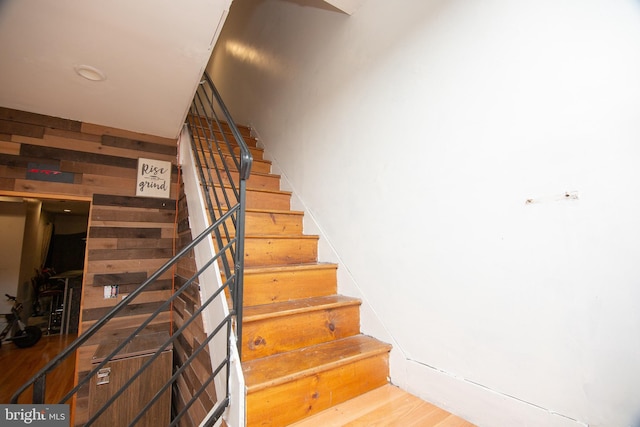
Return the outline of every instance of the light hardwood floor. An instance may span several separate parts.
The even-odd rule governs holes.
[[[474,425],[466,421],[391,385],[386,385],[296,423],[292,424],[290,427],[383,427],[399,426],[406,427],[474,427]]]
[[[12,343],[3,343],[0,347],[0,403],[8,403],[14,392],[75,339],[76,335],[44,335],[33,347],[22,349],[17,347]],[[47,389],[45,403],[57,403],[66,392],[72,388],[74,379],[75,357],[72,356],[58,366],[47,378]],[[19,403],[30,402],[31,392],[29,391],[21,396]]]

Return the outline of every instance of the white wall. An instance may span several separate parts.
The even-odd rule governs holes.
[[[25,214],[24,221],[24,232],[20,244],[21,255],[19,272],[18,289],[16,293],[19,301],[23,303],[23,310],[22,315],[25,320],[32,314],[33,289],[33,285],[31,281],[35,274],[42,266],[42,249],[44,224],[42,212],[42,202],[35,199],[26,199],[23,201]]]
[[[237,121],[251,124],[312,219],[324,238],[321,257],[340,260],[340,291],[365,298],[364,331],[393,342],[392,381],[483,426],[630,426],[640,422],[640,143],[640,2],[632,0],[572,0],[556,1],[368,0],[351,16],[314,7],[311,1],[235,0],[209,69]],[[567,191],[578,198],[562,198]]]
[[[10,313],[12,304],[6,300],[5,294],[9,294],[13,296],[17,296],[20,277],[20,267],[26,215],[26,205],[21,202],[10,202],[0,201],[0,228],[2,235],[2,243],[0,246],[0,314],[6,313]]]

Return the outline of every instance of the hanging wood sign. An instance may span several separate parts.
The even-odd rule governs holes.
[[[138,164],[137,181],[136,196],[163,198],[170,198],[171,162],[150,159],[138,158]]]

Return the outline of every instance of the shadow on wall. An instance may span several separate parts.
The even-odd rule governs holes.
[[[284,0],[288,2],[296,4],[302,7],[310,7],[318,9],[343,13],[340,9],[322,0]]]

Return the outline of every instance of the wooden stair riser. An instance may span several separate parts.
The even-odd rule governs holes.
[[[264,161],[264,149],[259,147],[252,146],[248,146],[248,148],[254,160],[259,160]],[[241,151],[240,147],[231,145],[232,152],[236,154],[237,155],[239,155]],[[225,143],[225,146],[220,148],[225,152],[229,149],[228,148]]]
[[[388,354],[383,354],[364,359],[323,372],[318,373],[286,383],[273,386],[254,392],[249,392],[247,396],[247,426],[284,426],[343,402],[384,385],[388,383]]]
[[[282,265],[302,263],[311,263],[317,261],[317,236],[302,236],[299,238],[249,238],[245,239],[245,267],[275,265]]]
[[[208,133],[209,127],[205,118],[201,119],[197,116],[189,115],[188,120],[196,129],[206,129]],[[241,125],[236,125],[236,127],[239,131],[243,138],[251,138],[251,128]],[[232,131],[226,122],[220,122],[220,127],[225,134],[232,135]],[[213,122],[213,129],[216,129],[215,132],[219,132],[218,127],[216,124],[215,119]]]
[[[245,270],[244,281],[244,302],[245,306],[259,305],[308,298],[332,295],[337,292],[336,265],[317,265],[318,268],[297,268],[293,266],[289,269],[283,268],[254,270],[250,269]]]
[[[303,263],[312,263],[317,261],[317,236],[300,236],[298,237],[279,238],[263,237],[249,237],[245,238],[245,257],[244,259],[245,267],[250,267],[274,265],[289,265]],[[226,251],[226,258],[230,265],[233,266],[233,261],[230,251]],[[217,244],[214,239],[214,245],[217,250]],[[222,268],[222,261],[220,260],[220,265]]]
[[[214,129],[212,134],[221,141],[224,141],[223,135],[230,141],[235,140],[232,132],[227,129],[223,129],[223,132],[217,129]],[[251,136],[250,131],[243,129],[240,133],[243,139],[247,145],[250,145],[250,142],[255,141],[255,137]],[[208,136],[212,135],[211,131],[205,124],[205,127],[197,126],[197,134],[200,136]]]
[[[281,210],[285,211],[290,209],[291,194],[287,192],[248,189],[246,192],[246,209],[262,210]],[[238,202],[232,198],[233,196],[231,190],[232,189],[227,187],[223,188],[215,186],[215,193],[210,189],[210,196],[215,207],[217,199],[221,203],[226,204],[224,196],[225,191],[227,191],[229,195],[231,204],[234,205]],[[228,206],[223,205],[223,208],[227,208]]]
[[[349,305],[326,309],[315,309],[311,311],[250,321],[244,320],[243,325],[243,360],[250,360],[329,341],[359,334],[360,320],[359,313],[360,303]]]
[[[238,145],[233,135],[229,133],[225,133],[224,135],[218,131],[214,131],[215,139],[210,137],[211,133],[207,130],[205,131],[198,129],[194,135],[194,139],[197,147],[201,145],[207,145],[207,138],[211,139],[212,143],[217,140],[221,147],[227,145],[224,140],[225,136],[229,143],[232,147]],[[257,146],[257,142],[256,138],[249,136],[242,136],[245,143],[250,150],[255,149],[259,151],[264,151],[259,147]]]
[[[218,168],[223,170],[225,162],[230,171],[237,171],[238,169],[235,164],[233,158],[229,155],[220,156],[219,154],[215,153],[213,155],[205,154],[200,151],[196,152],[198,158],[203,166],[213,169]],[[271,170],[271,162],[264,160],[258,160],[254,159],[252,166],[252,172],[266,173],[267,175]]]
[[[280,191],[280,178],[278,175],[259,173],[252,172],[249,179],[247,182],[247,189],[251,189],[275,191]],[[235,171],[231,173],[231,178],[225,174],[221,174],[221,178],[220,180],[224,186],[230,186],[231,181],[236,182],[238,181],[238,173]],[[217,177],[216,178],[216,182],[218,182]]]
[[[302,235],[303,228],[302,221],[302,215],[290,212],[282,211],[275,211],[271,212],[265,211],[248,211],[245,215],[245,236],[268,235],[295,236]],[[227,227],[230,231],[231,236],[235,236],[232,220],[230,217],[226,222]]]
[[[257,234],[271,235],[278,234],[284,236],[289,236],[302,235],[303,229],[303,216],[294,212],[284,212],[249,211],[245,213],[246,224],[245,235],[259,235]]]
[[[237,156],[241,152],[240,148],[237,144],[233,143],[228,144],[221,142],[219,147],[221,152],[226,155],[233,153]],[[256,147],[248,146],[248,148],[254,160],[264,160],[264,149]],[[218,150],[214,144],[213,148],[214,152],[219,154]],[[198,151],[201,152],[200,147],[199,147]]]
[[[266,173],[260,173],[252,172],[249,179],[247,182],[247,189],[257,190],[280,191],[280,176]],[[213,180],[218,184],[222,183],[222,185],[230,187],[232,180],[234,183],[238,182],[238,172],[234,170],[230,172],[230,177],[225,173],[221,173],[219,178],[214,172],[212,175]]]
[[[253,173],[247,181],[247,189],[257,189],[275,191],[280,191],[280,178],[278,175],[268,174],[261,174]]]

